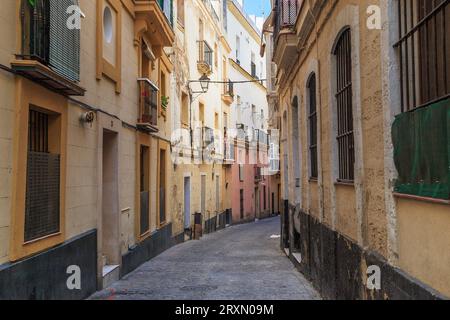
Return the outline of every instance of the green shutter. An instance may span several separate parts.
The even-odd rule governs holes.
[[[67,9],[73,5],[78,5],[78,0],[50,0],[50,39],[49,58],[50,66],[59,74],[72,81],[79,81],[80,67],[80,30],[76,29],[68,29],[67,22],[72,13],[68,14]]]

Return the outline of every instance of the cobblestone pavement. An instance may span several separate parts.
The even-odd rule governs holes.
[[[261,300],[265,299],[282,300],[301,300],[320,299],[320,297],[307,280],[295,269],[293,265],[280,249],[279,243],[280,239],[271,237],[280,233],[280,223],[279,218],[273,218],[253,223],[235,226],[203,237],[200,241],[190,241],[174,247],[148,262],[109,288],[93,295],[90,299],[111,299],[126,300],[143,299],[158,300],[162,299],[175,300]]]

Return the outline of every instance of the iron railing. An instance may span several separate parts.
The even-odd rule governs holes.
[[[158,0],[157,2],[167,19],[172,27],[173,27],[174,18],[173,13],[173,0]]]
[[[224,83],[224,94],[227,95],[232,96],[233,98],[234,94],[234,85],[232,81],[230,80],[229,79],[227,83]]]
[[[218,15],[211,2],[211,0],[202,0],[202,1],[215,21],[219,24],[220,23],[220,19]]]
[[[198,41],[199,49],[199,58],[198,63],[203,63],[209,66],[210,69],[212,69],[213,59],[213,51],[206,41],[204,40],[200,40],[202,41]]]
[[[398,50],[400,57],[401,98],[402,112],[406,112],[450,97],[450,64],[448,60],[450,39],[449,25],[450,13],[449,0],[397,0],[398,6],[399,41],[393,46]]]
[[[337,91],[335,95],[337,106],[337,120],[338,128],[337,137],[339,160],[339,180],[343,182],[352,182],[354,179],[354,163],[355,159],[354,138],[353,125],[352,102],[352,86],[351,33],[349,28],[343,32],[338,41],[334,53],[336,60],[336,75]]]
[[[277,39],[279,32],[284,28],[290,28],[295,25],[296,20],[299,12],[300,7],[299,0],[275,0],[275,10],[276,16],[274,30],[274,39]]]
[[[149,79],[143,78],[138,79],[140,87],[140,96],[139,113],[139,117],[138,122],[142,124],[148,124],[157,127],[158,107],[158,92],[159,90]]]
[[[33,6],[30,1],[22,0],[21,5],[22,42],[22,51],[20,56],[28,59],[37,60],[45,65],[49,64],[50,27],[50,6],[48,0],[35,0]]]

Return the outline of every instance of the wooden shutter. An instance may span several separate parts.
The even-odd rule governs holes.
[[[72,13],[68,14],[67,9],[71,6],[75,5],[78,6],[78,0],[50,0],[50,39],[49,58],[50,66],[59,74],[72,81],[79,81],[80,69],[80,29],[68,29],[67,22]]]

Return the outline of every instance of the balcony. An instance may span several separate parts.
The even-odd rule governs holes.
[[[273,59],[280,69],[285,69],[291,62],[295,60],[295,56],[297,51],[296,44],[297,46],[297,39],[295,31],[295,26],[300,9],[303,2],[302,0],[276,0],[274,11],[275,11],[274,24],[274,42],[275,47]]]
[[[198,40],[199,58],[197,64],[198,70],[201,74],[210,75],[212,74],[213,55],[213,51],[206,41],[203,40],[199,41]]]
[[[153,46],[167,47],[171,47],[175,39],[175,34],[173,28],[174,15],[173,14],[173,0],[134,0],[135,6],[135,13],[136,17],[135,28],[137,32],[141,32],[148,33],[148,38]]]
[[[228,135],[227,128],[224,128],[224,165],[228,166],[234,163],[235,161],[235,143],[234,139],[229,138]]]
[[[218,15],[211,2],[211,0],[202,0],[203,3],[207,9],[210,14],[217,24],[218,25],[220,25],[220,19]]]
[[[139,113],[139,117],[137,125],[138,129],[142,130],[146,132],[154,133],[159,131],[158,126],[158,93],[159,89],[154,85],[152,81],[146,78],[139,78],[138,81],[140,90]]]
[[[48,0],[37,0],[32,4],[26,0],[22,0],[20,9],[22,33],[21,37],[22,45],[22,52],[16,55],[16,59],[11,62],[11,67],[19,74],[33,81],[37,82],[50,90],[66,96],[70,95],[77,96],[84,96],[85,90],[77,85],[80,77],[80,31],[75,29],[71,30],[66,27],[66,20],[62,18],[65,14],[59,6]]]
[[[222,100],[229,105],[230,105],[233,103],[234,99],[234,85],[230,80],[226,83],[224,83],[224,87],[222,96]]]

